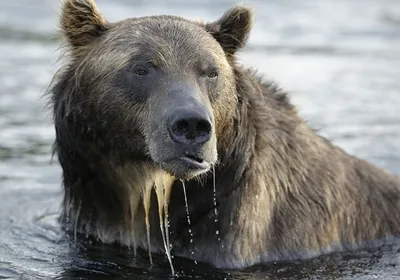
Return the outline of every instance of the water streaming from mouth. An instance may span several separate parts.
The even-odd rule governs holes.
[[[172,275],[175,275],[175,271],[172,262],[172,258],[170,250],[169,242],[168,219],[168,205],[172,184],[171,180],[165,176],[160,176],[155,183],[155,187],[157,196],[158,204],[160,227],[164,247],[170,266]]]
[[[186,189],[185,184],[183,180],[181,180],[183,190],[184,194],[185,204],[187,218],[188,226],[188,232],[190,236],[190,243],[193,243],[193,233],[191,227],[191,223],[189,211],[187,199]],[[192,255],[194,255],[194,253],[193,249],[190,249],[191,256]]]

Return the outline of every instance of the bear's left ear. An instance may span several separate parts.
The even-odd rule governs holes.
[[[244,46],[249,36],[250,32],[252,28],[253,20],[253,14],[249,7],[242,6],[235,6],[227,11],[221,18],[214,22],[208,23],[205,25],[205,29],[218,41],[224,50],[227,55],[233,55],[236,51]]]

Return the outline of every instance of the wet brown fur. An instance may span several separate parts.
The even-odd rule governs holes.
[[[246,41],[251,28],[252,16],[247,8],[238,6],[226,13],[220,20],[213,23],[202,24],[167,16],[154,17],[153,21],[161,25],[185,26],[187,40],[194,40],[200,27],[206,29],[221,46],[225,54],[213,46],[210,51],[222,66],[228,62],[223,97],[212,103],[215,120],[219,162],[215,167],[218,217],[215,216],[213,201],[213,177],[211,171],[186,183],[193,235],[189,235],[180,181],[174,181],[169,204],[172,254],[207,262],[219,267],[237,268],[274,260],[287,260],[311,257],[328,252],[354,248],[366,242],[395,236],[400,233],[400,179],[387,172],[345,152],[317,134],[301,119],[283,91],[237,63],[234,54]],[[144,104],[131,104],[122,91],[108,81],[129,63],[128,53],[134,52],[126,42],[136,31],[147,45],[171,47],[154,58],[154,63],[170,67],[182,66],[183,61],[167,59],[175,52],[189,64],[193,50],[182,49],[178,43],[174,47],[141,34],[153,32],[145,24],[125,37],[117,33],[129,26],[149,18],[132,19],[113,24],[107,23],[96,9],[93,0],[70,0],[65,2],[62,18],[62,29],[68,41],[68,62],[56,76],[51,91],[57,137],[55,149],[63,168],[65,192],[63,222],[73,230],[92,235],[103,242],[118,242],[129,246],[147,248],[144,218],[143,192],[168,176],[148,155],[148,147],[139,132],[147,128],[125,125],[131,123],[145,125]],[[152,252],[163,252],[156,195],[152,191],[150,214]],[[110,44],[117,37],[122,44]],[[137,154],[131,147],[146,152]]]

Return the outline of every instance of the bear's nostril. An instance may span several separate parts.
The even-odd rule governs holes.
[[[181,120],[174,124],[174,125],[172,129],[173,133],[177,136],[185,136],[189,131],[189,123],[187,121],[183,120]]]
[[[196,136],[199,137],[204,137],[208,136],[211,131],[211,124],[207,121],[199,121],[196,127]]]

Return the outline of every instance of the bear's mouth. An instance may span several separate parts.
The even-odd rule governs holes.
[[[194,155],[185,155],[187,156],[179,157],[180,161],[181,159],[189,168],[194,169],[202,170],[207,170],[210,168],[210,164],[203,159]]]
[[[197,176],[210,170],[212,164],[203,158],[196,155],[190,154],[185,155],[177,156],[161,163],[161,167],[172,175],[178,179],[185,180],[190,179]]]

